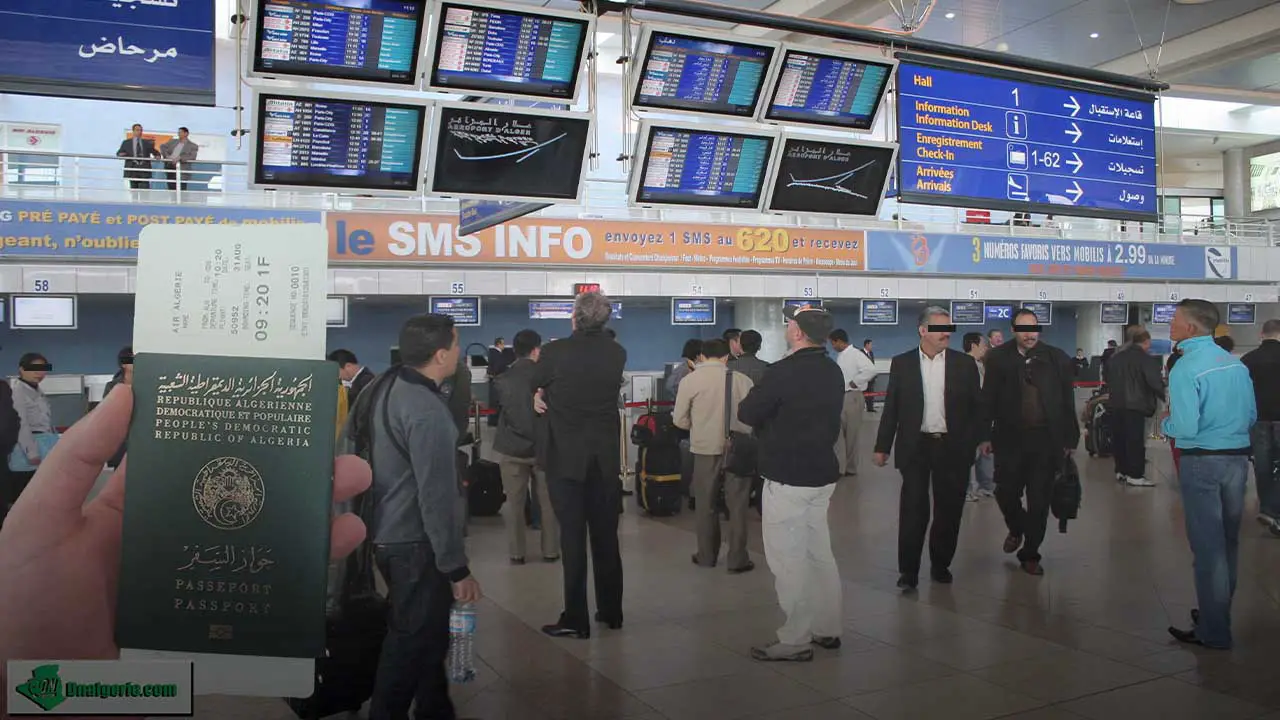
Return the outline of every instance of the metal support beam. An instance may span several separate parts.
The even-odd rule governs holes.
[[[753,25],[783,31],[876,45],[893,45],[899,49],[991,64],[1005,67],[1050,74],[1092,82],[1152,92],[1168,90],[1168,84],[1144,78],[1067,65],[1038,59],[871,30],[830,21],[782,15],[762,11],[743,9],[697,0],[631,0],[626,5],[634,9],[737,24]]]

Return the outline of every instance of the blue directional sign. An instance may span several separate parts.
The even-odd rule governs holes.
[[[899,170],[897,178],[902,201],[1042,213],[1153,221],[1157,213],[1154,101],[1151,95],[1108,89],[1104,92],[1084,85],[930,58],[927,62],[901,62],[898,70]]]

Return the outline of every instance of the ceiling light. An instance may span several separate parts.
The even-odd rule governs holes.
[[[1099,33],[1095,32],[1094,32],[1090,34],[1090,38],[1095,39],[1099,38]]]
[[[944,16],[947,20],[953,19],[957,16],[955,12],[947,12]]]

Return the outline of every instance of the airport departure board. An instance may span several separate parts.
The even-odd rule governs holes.
[[[253,67],[254,73],[315,77],[329,79],[387,83],[402,86],[415,86],[427,0],[261,0],[257,7]]]
[[[893,165],[895,146],[885,143],[854,143],[812,138],[785,137],[766,206],[771,212],[861,216],[877,216],[888,177]]]
[[[684,35],[656,30],[651,31],[640,69],[641,75],[632,101],[635,107],[707,113],[746,118],[754,118],[765,79],[776,52],[773,46],[741,42],[726,42],[697,35]]]
[[[271,186],[294,186],[375,191],[413,192],[419,189],[425,107],[363,100],[275,95],[259,92],[257,112],[255,184]]]
[[[538,97],[570,99],[574,97],[589,25],[588,16],[549,15],[478,4],[446,3],[441,5],[435,33],[435,46],[430,85],[440,90],[506,93]]]
[[[747,209],[760,207],[764,181],[776,141],[774,136],[709,129],[704,130],[654,125],[641,140],[643,144],[642,163],[633,202],[642,205],[680,205]]]
[[[836,55],[789,49],[785,52],[764,117],[767,120],[829,126],[856,131],[870,131],[894,67],[893,62],[875,62]]]

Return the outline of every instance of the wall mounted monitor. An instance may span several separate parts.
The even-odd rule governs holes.
[[[78,305],[76,296],[33,295],[13,295],[10,300],[10,328],[19,330],[78,329]]]
[[[762,121],[834,127],[851,132],[870,132],[898,61],[871,53],[839,53],[792,46],[784,46],[781,59],[760,117]]]
[[[876,142],[844,142],[827,138],[786,135],[782,138],[776,167],[771,174],[772,181],[766,192],[766,210],[770,212],[836,216],[877,216],[885,193],[885,187],[894,164],[897,150],[897,144]]]
[[[429,0],[257,0],[251,28],[252,59],[248,75],[255,77],[311,78],[327,82],[371,84],[417,89]]]
[[[822,308],[824,303],[823,299],[789,298],[783,300],[783,307],[799,307]],[[784,317],[781,324],[786,325],[788,322]]]
[[[675,326],[686,325],[716,325],[716,298],[694,297],[692,298],[672,298],[671,313],[671,324]]]
[[[344,296],[327,296],[326,301],[326,326],[332,328],[344,328],[348,326],[348,298]]]
[[[1124,325],[1128,324],[1129,312],[1129,304],[1125,302],[1103,302],[1100,308],[1100,323],[1104,325]]]
[[[1038,324],[1042,326],[1047,326],[1052,325],[1052,302],[1024,302],[1021,309],[1030,310],[1035,314]]]
[[[428,169],[427,186],[429,193],[446,197],[511,200],[576,202],[580,196],[592,121],[590,114],[547,110],[515,110],[486,105],[453,103],[437,105],[432,124],[432,135],[436,141],[434,160]]]
[[[428,109],[423,102],[316,92],[300,95],[259,91],[256,95],[251,183],[252,187],[283,189],[303,187],[323,190],[407,196],[421,191],[423,145]]]
[[[1228,303],[1227,308],[1227,325],[1252,325],[1256,324],[1256,304],[1250,303]]]
[[[547,299],[545,300],[529,300],[529,318],[535,320],[572,320],[575,299]],[[617,320],[622,318],[622,304],[618,302],[611,302],[611,319]]]
[[[731,210],[759,210],[763,202],[767,177],[778,142],[777,133],[690,124],[643,122],[640,129],[636,154],[637,162],[630,175],[629,202],[637,206],[707,207]]]
[[[860,325],[898,325],[898,300],[878,300],[862,299],[860,313]]]
[[[429,313],[444,315],[453,318],[455,326],[472,327],[481,325],[482,309],[481,298],[476,296],[430,296],[429,301]]]
[[[1011,323],[1013,316],[1014,306],[1007,304],[986,304],[986,318],[988,322],[1003,323]]]
[[[594,17],[577,12],[553,10],[530,5],[514,5],[497,2],[453,2],[446,0],[436,6],[428,54],[430,65],[426,86],[428,90],[463,94],[562,100],[571,103],[578,98],[586,42],[594,29]]]
[[[1152,324],[1166,325],[1171,324],[1177,309],[1177,303],[1155,303],[1152,307]]]
[[[637,109],[670,112],[711,114],[746,119],[755,118],[772,65],[780,50],[778,43],[729,35],[654,26],[647,26],[642,32],[635,55],[638,59],[630,90],[632,106]]]
[[[979,326],[985,325],[986,319],[986,303],[982,301],[952,301],[950,305],[952,323],[956,325]]]

